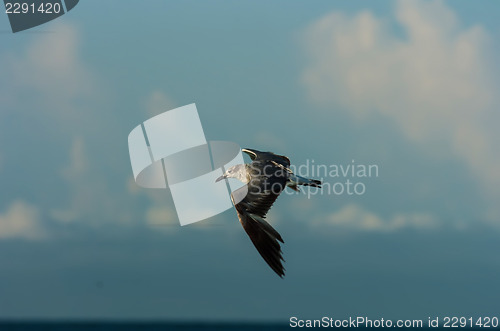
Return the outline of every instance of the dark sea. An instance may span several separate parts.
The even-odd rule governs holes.
[[[235,323],[203,323],[159,322],[13,322],[0,321],[0,331],[136,331],[155,331],[166,330],[193,331],[197,330],[206,331],[249,331],[253,330],[274,331],[297,329],[312,329],[310,328],[304,328],[297,327],[293,328],[286,324]],[[440,327],[438,328],[418,328],[421,330],[435,330],[450,329]],[[328,328],[312,328],[315,329],[330,329]],[[398,328],[389,328],[393,330],[398,330]],[[403,328],[407,330],[410,328]]]
[[[286,330],[290,329],[289,324],[263,324],[241,323],[186,323],[164,322],[0,322],[0,331],[136,331],[161,331],[165,330],[182,331],[193,331],[197,330],[208,331],[231,331],[235,330],[249,331],[254,330],[273,331]]]

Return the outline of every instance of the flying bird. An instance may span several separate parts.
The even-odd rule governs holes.
[[[252,149],[245,148],[241,150],[249,155],[252,161],[250,164],[238,164],[227,169],[223,175],[217,178],[216,182],[228,178],[235,178],[248,185],[232,192],[231,197],[236,210],[239,220],[250,239],[262,257],[272,269],[282,278],[285,271],[283,264],[284,260],[279,242],[284,243],[281,236],[265,219],[267,213],[282,191],[287,187],[299,191],[298,185],[317,187],[321,187],[322,182],[318,180],[308,179],[294,174],[290,168],[290,160],[285,156],[275,154],[271,152],[263,152]]]

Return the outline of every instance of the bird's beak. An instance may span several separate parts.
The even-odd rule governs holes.
[[[218,177],[215,182],[218,182],[228,177],[225,176],[227,175],[223,175],[219,177]]]

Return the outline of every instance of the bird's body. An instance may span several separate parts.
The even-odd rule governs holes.
[[[247,185],[233,192],[232,198],[241,224],[260,254],[268,264],[280,277],[284,276],[283,258],[279,242],[284,243],[280,235],[265,219],[267,213],[279,195],[287,186],[298,191],[297,185],[321,187],[321,181],[309,179],[295,175],[290,169],[290,162],[287,157],[268,152],[262,152],[251,149],[241,149],[248,154],[253,161],[249,164],[237,165],[228,169],[217,181],[229,177],[238,179]]]

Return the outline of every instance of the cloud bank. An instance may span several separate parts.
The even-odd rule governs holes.
[[[13,202],[4,213],[0,213],[0,239],[10,239],[14,238],[33,239],[45,238],[46,234],[40,223],[40,212],[38,208],[23,201],[18,200]]]
[[[396,3],[394,17],[402,29],[403,37],[391,26],[391,22],[366,11],[350,16],[340,12],[333,12],[312,23],[304,33],[304,43],[309,59],[302,78],[311,101],[326,110],[333,108],[349,112],[355,120],[365,121],[375,116],[384,118],[398,128],[403,136],[413,143],[433,151],[434,155],[449,155],[465,163],[473,176],[481,183],[487,197],[494,201],[500,193],[500,154],[497,147],[500,142],[500,134],[492,124],[500,120],[497,109],[500,99],[496,92],[500,88],[500,83],[492,74],[495,63],[489,44],[491,39],[487,31],[480,26],[463,27],[454,12],[441,1],[428,2],[402,1]]]

